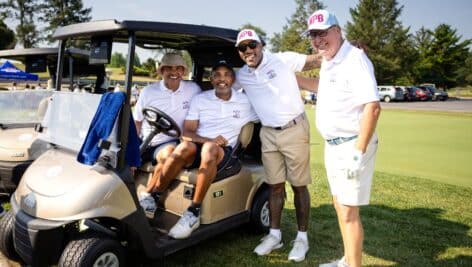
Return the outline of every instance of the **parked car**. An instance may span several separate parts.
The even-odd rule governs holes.
[[[90,57],[92,62],[109,62],[112,51],[120,43],[128,43],[127,66],[125,76],[125,92],[104,94],[104,99],[120,97],[116,117],[108,116],[103,120],[94,115],[95,111],[108,112],[98,94],[78,94],[56,91],[47,113],[50,117],[45,120],[45,131],[39,136],[52,146],[29,166],[11,198],[11,208],[5,216],[0,219],[0,250],[7,258],[19,258],[26,266],[126,266],[126,255],[136,255],[133,266],[140,266],[139,258],[146,261],[158,259],[231,229],[249,223],[251,231],[267,232],[269,228],[269,192],[260,158],[259,124],[249,124],[241,130],[239,141],[230,160],[219,170],[202,203],[200,227],[187,239],[172,239],[167,233],[191,203],[195,188],[197,169],[183,170],[160,199],[158,211],[154,214],[147,214],[139,204],[138,193],[155,167],[149,162],[142,165],[133,175],[127,162],[127,152],[137,147],[136,143],[128,142],[128,137],[133,135],[130,100],[135,50],[137,46],[163,49],[186,50],[192,59],[192,79],[202,85],[204,73],[208,73],[214,63],[223,58],[235,68],[244,65],[234,47],[237,36],[237,30],[198,25],[141,21],[102,20],[70,25],[58,28],[53,37],[64,45],[73,39],[88,42],[93,48]],[[77,162],[78,152],[86,137],[93,122],[101,124],[116,125],[110,135],[98,137],[94,135],[92,149],[102,149],[98,160],[91,166]],[[169,133],[178,128],[166,113],[151,110],[144,113],[145,118],[155,129],[144,141],[142,147],[146,146],[152,135],[160,132]],[[61,77],[64,58],[59,57],[57,76]],[[59,55],[63,55],[65,47],[61,46]]]
[[[423,92],[425,92],[423,93],[427,96],[426,97],[425,101],[429,101],[433,99],[433,95],[426,87],[420,86],[416,86],[417,88]],[[422,98],[421,100],[423,100]]]
[[[310,104],[315,105],[316,103],[316,93],[312,92],[305,92],[303,95],[303,100],[305,104]]]
[[[431,100],[432,96],[430,92],[427,90],[423,90],[415,86],[411,86],[410,89],[409,89],[416,99],[414,100],[426,101]]]
[[[418,87],[424,90],[428,90],[432,96],[432,100],[434,101],[441,100],[439,101],[444,101],[448,99],[449,98],[448,93],[443,90],[435,88],[435,87],[424,85]]]
[[[416,99],[416,98],[409,88],[410,87],[404,86],[394,86],[397,88],[401,90],[403,94],[404,101],[415,101]]]
[[[404,99],[404,95],[402,90],[401,89],[394,86],[388,85],[379,85],[378,88],[380,100],[385,102],[396,101],[403,101]]]

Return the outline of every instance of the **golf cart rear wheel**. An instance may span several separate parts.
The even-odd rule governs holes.
[[[250,224],[251,230],[257,233],[264,233],[268,232],[270,226],[269,213],[269,190],[270,189],[266,188],[259,192],[258,192],[254,198],[251,210],[251,217]]]
[[[63,267],[80,267],[85,266],[90,267],[113,266],[111,267],[125,266],[124,249],[118,241],[101,235],[96,233],[89,233],[75,240],[70,241],[64,250],[59,261],[58,266]]]
[[[11,259],[15,259],[15,260],[19,258],[18,255],[15,250],[14,246],[13,237],[13,233],[14,219],[12,211],[10,209],[0,220],[0,250],[7,258]]]

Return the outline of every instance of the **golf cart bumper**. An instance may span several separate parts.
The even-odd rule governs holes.
[[[58,261],[64,244],[64,226],[69,222],[59,221],[53,221],[36,218],[29,215],[20,209],[18,204],[15,200],[14,195],[11,198],[11,204],[14,215],[14,234],[13,232],[14,246],[16,251],[21,258],[27,265],[34,266],[48,266]]]
[[[32,162],[33,161],[23,161],[19,162],[5,161],[0,161],[0,191],[13,192],[18,184],[21,178],[25,171]]]

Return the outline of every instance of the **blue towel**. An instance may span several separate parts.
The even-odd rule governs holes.
[[[77,160],[83,164],[92,165],[97,161],[101,153],[101,149],[98,145],[100,140],[107,140],[113,129],[114,124],[117,118],[125,99],[125,93],[121,92],[111,93],[106,93],[102,96],[96,112],[90,126],[86,137],[77,157]],[[139,147],[141,142],[137,134],[132,114],[130,114],[128,141],[126,149],[125,158],[129,166],[136,167],[141,166],[141,160],[139,151]]]

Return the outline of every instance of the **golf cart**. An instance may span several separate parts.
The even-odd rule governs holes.
[[[47,147],[46,143],[36,139],[38,133],[34,129],[42,120],[48,104],[48,100],[53,95],[53,90],[42,90],[30,90],[0,91],[0,143],[0,193],[6,195],[12,194],[19,182],[19,181],[25,170]],[[27,72],[44,72],[48,69],[50,73],[54,73],[51,78],[54,80],[57,66],[58,47],[55,48],[36,48],[5,50],[0,50],[0,58],[13,59],[24,63]],[[99,77],[103,77],[105,69],[103,65],[88,65],[89,51],[70,48],[65,52],[68,63],[64,66],[66,71],[64,75],[68,76],[71,84],[74,83],[74,76],[89,76],[93,75],[97,76],[96,82],[101,83]]]
[[[241,225],[251,225],[250,229],[261,232],[269,230],[268,187],[264,182],[264,172],[260,160],[260,143],[257,132],[258,124],[248,124],[243,128],[239,137],[239,143],[230,161],[219,171],[202,204],[201,226],[195,230],[189,238],[181,240],[172,239],[167,233],[178,220],[190,203],[195,185],[196,170],[184,170],[171,185],[159,204],[159,210],[153,214],[146,213],[139,204],[137,194],[143,187],[143,181],[152,174],[153,166],[149,163],[143,163],[133,177],[129,164],[136,157],[130,157],[133,151],[139,151],[139,145],[134,138],[136,134],[130,111],[130,94],[135,47],[186,50],[192,59],[192,79],[204,87],[204,75],[216,61],[223,58],[237,68],[242,65],[234,46],[238,31],[206,26],[158,22],[126,21],[119,22],[111,20],[81,23],[58,28],[53,37],[60,41],[59,59],[57,70],[58,81],[56,87],[60,89],[65,45],[69,39],[91,41],[90,63],[108,63],[114,43],[128,43],[128,50],[125,83],[126,92],[108,93],[102,96],[89,94],[75,94],[56,91],[42,125],[46,129],[38,136],[51,147],[29,166],[11,200],[11,209],[0,221],[0,251],[9,258],[16,258],[28,265],[39,266],[56,264],[60,266],[126,266],[125,255],[131,255],[135,259],[155,260]],[[157,109],[147,108],[144,113],[146,119],[154,128],[153,134],[161,133],[174,134],[181,131],[168,115]],[[99,154],[92,160],[86,161],[89,165],[78,162],[85,146]],[[104,132],[94,130],[103,123],[109,131]],[[143,146],[149,141],[146,137]]]

